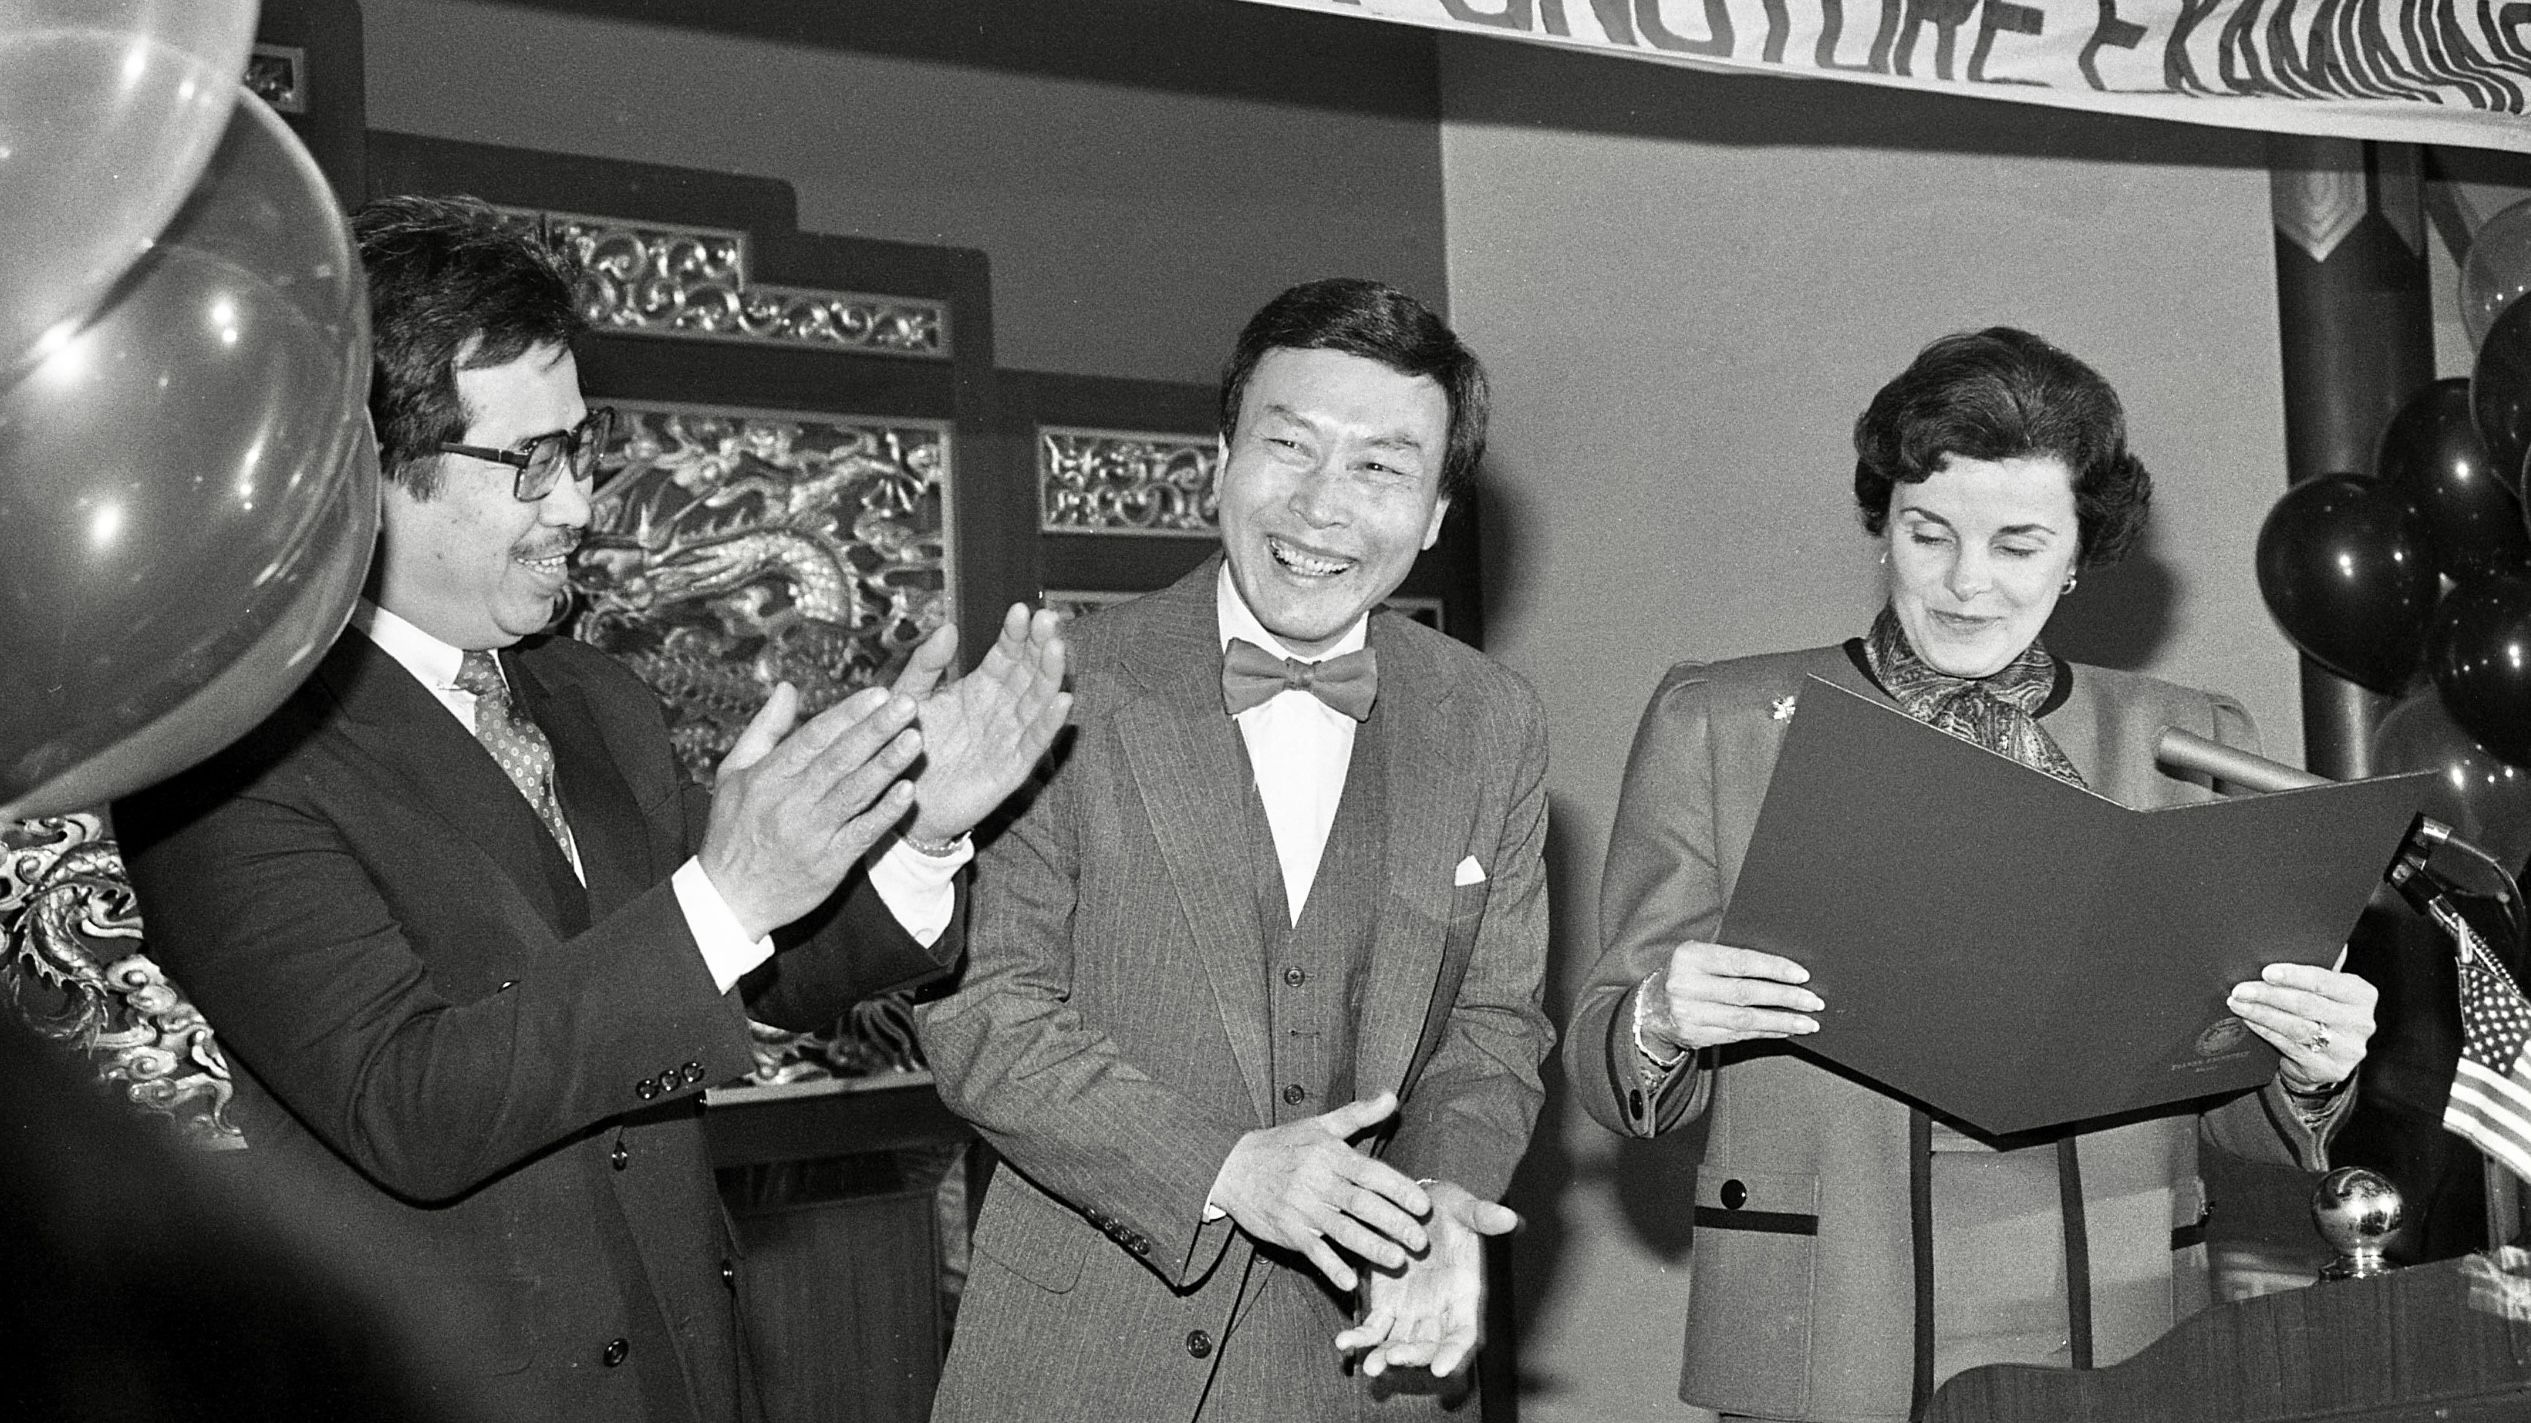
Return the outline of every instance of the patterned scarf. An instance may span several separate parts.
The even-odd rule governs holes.
[[[2080,787],[2087,783],[2034,715],[2055,687],[2058,663],[2036,639],[2002,668],[1982,680],[1948,676],[1926,663],[1910,645],[1893,609],[1884,605],[1863,643],[1865,658],[1875,678],[1904,712],[1932,726]]]

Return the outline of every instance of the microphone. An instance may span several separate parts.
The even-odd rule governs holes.
[[[2505,889],[2495,897],[2508,904],[2508,914],[2519,913],[2520,895],[2510,870],[2488,853],[2453,833],[2451,826],[2420,813],[2383,878],[2420,912],[2440,923],[2455,915],[2438,891],[2458,889],[2426,866],[2437,849],[2447,844],[2492,873]],[[2206,774],[2230,786],[2257,793],[2271,793],[2330,784],[2326,778],[2221,743],[2179,727],[2165,725],[2155,743],[2154,759],[2168,770]]]
[[[2169,769],[2204,774],[2254,792],[2269,793],[2331,784],[2327,778],[2227,745],[2178,727],[2166,725],[2160,732],[2154,750],[2155,760]]]

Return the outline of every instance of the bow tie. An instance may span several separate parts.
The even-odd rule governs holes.
[[[1368,648],[1315,663],[1280,657],[1252,643],[1234,638],[1227,645],[1222,679],[1225,708],[1233,717],[1287,690],[1307,691],[1332,709],[1358,722],[1367,718],[1377,694],[1376,655]]]

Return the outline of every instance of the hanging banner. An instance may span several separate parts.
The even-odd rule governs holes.
[[[1699,68],[1846,80],[2154,118],[2292,133],[2531,151],[2531,0],[1251,0],[1477,35],[1507,37]]]

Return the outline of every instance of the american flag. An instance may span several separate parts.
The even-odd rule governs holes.
[[[2460,957],[2463,1046],[2443,1124],[2527,1181],[2531,1181],[2531,1065],[2524,1061],[2525,1040],[2531,1040],[2531,1003],[2472,933],[2464,942]]]

